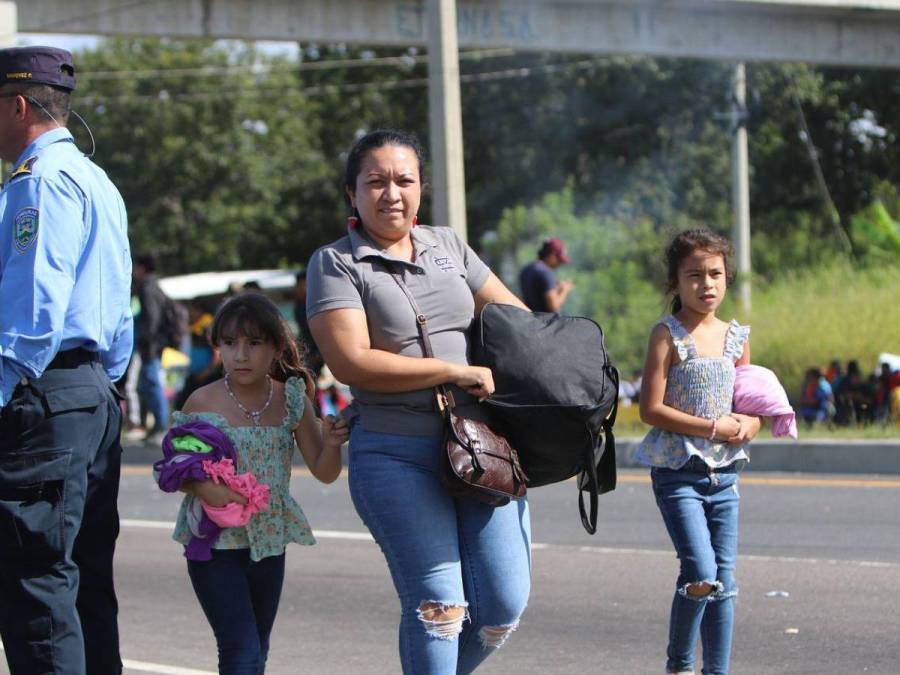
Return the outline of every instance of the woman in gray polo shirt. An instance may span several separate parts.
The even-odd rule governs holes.
[[[309,263],[307,307],[311,333],[335,377],[351,386],[354,397],[350,457],[350,488],[355,507],[384,552],[401,602],[400,659],[405,673],[439,675],[471,672],[515,631],[530,591],[530,526],[526,499],[497,508],[451,497],[439,482],[443,420],[435,405],[433,386],[446,383],[453,390],[459,415],[481,418],[479,401],[494,392],[491,370],[467,364],[468,329],[475,313],[488,301],[524,306],[450,228],[415,225],[422,191],[422,153],[416,138],[401,131],[382,130],[369,133],[355,144],[347,160],[345,187],[352,212],[347,235],[315,252]],[[398,270],[427,319],[435,358],[424,358],[413,309],[389,271]]]

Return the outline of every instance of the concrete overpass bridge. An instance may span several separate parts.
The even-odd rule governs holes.
[[[741,104],[743,61],[789,61],[861,67],[900,68],[900,0],[22,0],[15,2],[0,0],[0,43],[14,44],[16,32],[215,38],[415,46],[425,47],[429,55],[429,96],[434,195],[433,222],[449,224],[466,237],[461,118],[459,107],[458,47],[504,47],[527,51],[645,55],[712,59],[737,63],[735,98]],[[735,134],[734,207],[739,271],[749,274],[749,199],[746,172],[746,135],[740,127]],[[745,301],[749,306],[749,287],[745,288]]]
[[[507,47],[523,50],[592,53],[620,53],[742,61],[801,61],[809,63],[883,67],[900,67],[900,1],[882,0],[456,0],[455,7],[458,41],[461,47]],[[430,0],[23,0],[18,3],[18,30],[25,32],[225,38],[361,43],[376,45],[431,46],[427,17]]]

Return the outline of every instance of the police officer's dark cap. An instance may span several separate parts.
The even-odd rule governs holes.
[[[40,46],[0,49],[0,85],[17,83],[44,84],[71,90],[75,90],[74,66],[71,52],[62,49]]]

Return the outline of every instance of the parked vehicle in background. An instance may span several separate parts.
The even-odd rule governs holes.
[[[159,285],[168,297],[192,309],[191,316],[201,316],[205,313],[212,315],[224,299],[244,290],[252,290],[262,293],[273,300],[295,335],[307,341],[310,336],[300,334],[296,320],[294,304],[296,299],[297,269],[262,269],[206,272],[166,277],[159,280]],[[175,403],[191,372],[192,357],[190,341],[182,349],[183,354],[170,349],[163,356],[166,389],[170,402]],[[317,406],[329,413],[338,413],[351,399],[348,389],[328,372],[322,380],[316,399]]]

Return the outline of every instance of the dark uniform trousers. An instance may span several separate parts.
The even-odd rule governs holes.
[[[117,624],[117,602],[113,585],[113,554],[119,527],[117,504],[121,454],[120,441],[121,412],[116,392],[94,354],[81,350],[60,353],[40,378],[20,383],[0,416],[0,628],[9,669],[14,675],[51,673],[68,675],[121,673]]]

